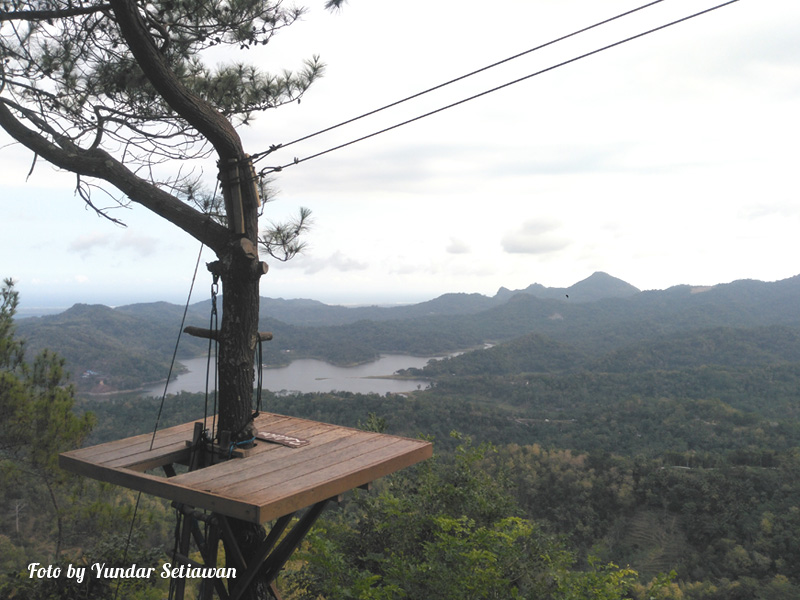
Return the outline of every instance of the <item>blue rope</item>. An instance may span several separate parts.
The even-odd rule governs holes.
[[[249,438],[251,439],[244,440],[237,442],[231,442],[229,449],[229,453],[228,458],[231,458],[234,450],[238,447],[244,446],[255,442],[255,437]]]

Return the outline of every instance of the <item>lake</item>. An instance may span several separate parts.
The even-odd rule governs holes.
[[[380,394],[408,392],[427,387],[428,382],[423,380],[399,380],[382,378],[393,374],[400,369],[424,367],[431,358],[402,355],[383,355],[374,362],[348,367],[339,367],[316,359],[299,359],[284,367],[274,368],[264,368],[263,373],[263,389],[279,393],[302,393],[344,391],[358,393],[371,393]],[[168,389],[168,393],[205,391],[207,358],[201,357],[179,361],[190,370],[171,381]],[[164,390],[164,383],[147,388],[144,395],[161,396]],[[213,388],[213,376],[209,387]]]

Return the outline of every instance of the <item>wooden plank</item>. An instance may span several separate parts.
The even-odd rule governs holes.
[[[246,479],[262,477],[283,465],[295,465],[317,455],[328,453],[338,443],[345,443],[352,435],[343,436],[341,431],[330,431],[313,437],[312,446],[295,449],[263,442],[256,448],[266,447],[263,451],[270,451],[269,460],[261,459],[262,453],[252,454],[246,458],[217,464],[207,468],[179,475],[177,480],[186,485],[206,486],[220,489]]]
[[[284,425],[288,423],[293,423],[298,420],[293,417],[271,413],[260,413],[259,417],[256,418],[255,423],[264,423],[271,427]]]
[[[250,472],[246,472],[244,477],[237,480],[225,488],[225,493],[236,496],[247,495],[276,486],[284,486],[289,480],[306,477],[311,473],[331,467],[341,461],[349,460],[367,453],[377,451],[385,446],[394,442],[396,438],[386,437],[377,437],[381,434],[374,434],[373,438],[361,438],[356,435],[316,448],[314,453],[299,454],[296,459],[276,462],[266,465],[264,469],[259,469],[260,473],[257,477],[252,477]]]
[[[257,430],[270,431],[281,433],[294,435],[300,432],[314,431],[318,432],[333,429],[339,429],[339,427],[330,424],[300,419],[288,419],[281,421],[266,419],[260,417],[255,420],[254,424]]]
[[[413,451],[379,457],[369,464],[362,462],[357,466],[349,469],[343,464],[332,470],[318,472],[312,477],[301,480],[295,479],[280,490],[281,496],[262,499],[247,497],[253,504],[259,504],[258,521],[265,522],[295,511],[318,501],[318,498],[333,497],[432,457],[432,445],[419,446]]]
[[[72,451],[69,454],[78,458],[89,460],[100,463],[104,463],[149,451],[153,434],[142,434],[133,437]],[[187,440],[191,441],[193,423],[188,423],[158,432],[153,443],[153,451]]]
[[[262,481],[276,473],[282,473],[285,477],[296,476],[309,470],[304,466],[317,455],[311,457],[298,453],[294,456],[282,452],[280,458],[263,462],[255,463],[249,467],[243,466],[237,469],[235,465],[231,465],[226,473],[220,474],[209,480],[195,480],[194,485],[210,490],[216,490],[224,494],[234,494],[242,493],[246,489],[266,487]],[[333,440],[314,449],[322,456],[327,456],[331,461],[337,458],[336,450],[359,443],[352,436],[347,438]]]
[[[414,453],[418,447],[408,447],[402,440],[380,439],[370,444],[361,444],[333,453],[326,462],[308,461],[294,468],[282,468],[265,477],[233,486],[224,490],[225,494],[243,498],[256,498],[260,496],[279,497],[286,490],[294,490],[298,486],[312,487],[318,485],[321,479],[339,477],[342,472],[364,471],[364,480],[353,487],[357,487],[380,477],[373,472],[373,466],[377,463],[410,453]],[[257,499],[253,503],[259,503]]]
[[[124,468],[129,468],[138,471],[144,471],[175,463],[184,464],[188,464],[191,453],[191,447],[187,445],[185,441],[180,442],[167,447],[132,455],[128,455],[114,460],[104,461],[103,466],[111,468],[119,467]]]

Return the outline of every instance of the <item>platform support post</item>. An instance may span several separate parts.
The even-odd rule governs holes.
[[[259,572],[264,572],[274,600],[281,600],[275,585],[275,580],[285,565],[324,510],[329,500],[324,500],[305,509],[291,528],[289,527],[298,513],[292,513],[277,519],[248,564],[243,555],[226,516],[214,513],[200,517],[193,508],[183,505],[175,505],[181,516],[178,550],[173,557],[174,562],[195,566],[213,568],[217,566],[217,554],[220,540],[225,541],[227,551],[226,560],[227,566],[237,568],[237,578],[229,580],[227,589],[219,577],[203,580],[200,591],[200,600],[212,600],[215,591],[221,600],[240,600]],[[185,579],[175,581],[174,600],[184,600],[186,585]],[[200,553],[204,564],[200,564],[189,558],[192,537]],[[198,517],[207,522],[205,537],[199,527]]]
[[[239,578],[231,594],[231,600],[239,600],[247,588],[261,569],[265,569],[265,578],[273,588],[275,594],[273,583],[292,554],[299,546],[305,536],[322,513],[329,500],[324,500],[313,505],[307,509],[277,547],[272,549],[275,543],[295,515],[287,515],[278,519],[259,549],[256,561],[247,567],[243,577]]]
[[[179,535],[178,555],[173,556],[173,561],[188,562],[190,548],[191,524],[191,517],[187,515],[179,516],[181,525]],[[183,600],[185,592],[186,579],[181,578],[176,581],[176,596],[177,600]]]

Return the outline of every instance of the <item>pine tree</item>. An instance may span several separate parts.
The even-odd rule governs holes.
[[[15,336],[13,319],[18,303],[18,294],[11,280],[6,279],[0,293],[2,300],[0,307],[0,414],[4,415],[0,423],[0,463],[5,467],[0,470],[11,479],[18,473],[26,477],[34,477],[37,485],[44,487],[44,495],[52,506],[56,522],[56,541],[53,553],[57,559],[60,554],[64,531],[63,512],[59,499],[60,485],[67,475],[57,467],[58,453],[78,447],[89,433],[94,423],[94,417],[89,413],[77,417],[73,411],[74,389],[69,383],[64,367],[64,359],[47,350],[40,352],[31,364],[24,362],[24,342]]]
[[[259,258],[259,246],[284,259],[297,250],[297,238],[306,223],[307,213],[302,213],[294,223],[260,235],[258,223],[265,183],[256,174],[236,128],[261,111],[298,101],[324,68],[318,57],[309,59],[302,70],[272,75],[244,62],[216,66],[205,61],[209,50],[231,49],[241,51],[268,43],[275,34],[299,20],[304,10],[265,0],[4,0],[0,6],[0,127],[39,158],[77,176],[76,191],[86,204],[108,219],[118,221],[94,202],[92,192],[99,187],[119,194],[119,204],[137,203],[172,223],[213,250],[218,258],[208,267],[222,285],[223,302],[218,355],[219,383],[219,430],[229,432],[233,441],[252,438],[251,413],[259,301],[259,280],[268,268]],[[196,171],[209,156],[216,157],[223,202],[212,202],[200,189]],[[241,523],[239,538],[258,540],[247,527]],[[344,0],[327,0],[326,8],[338,8]],[[254,598],[266,597],[266,590],[252,592]]]

